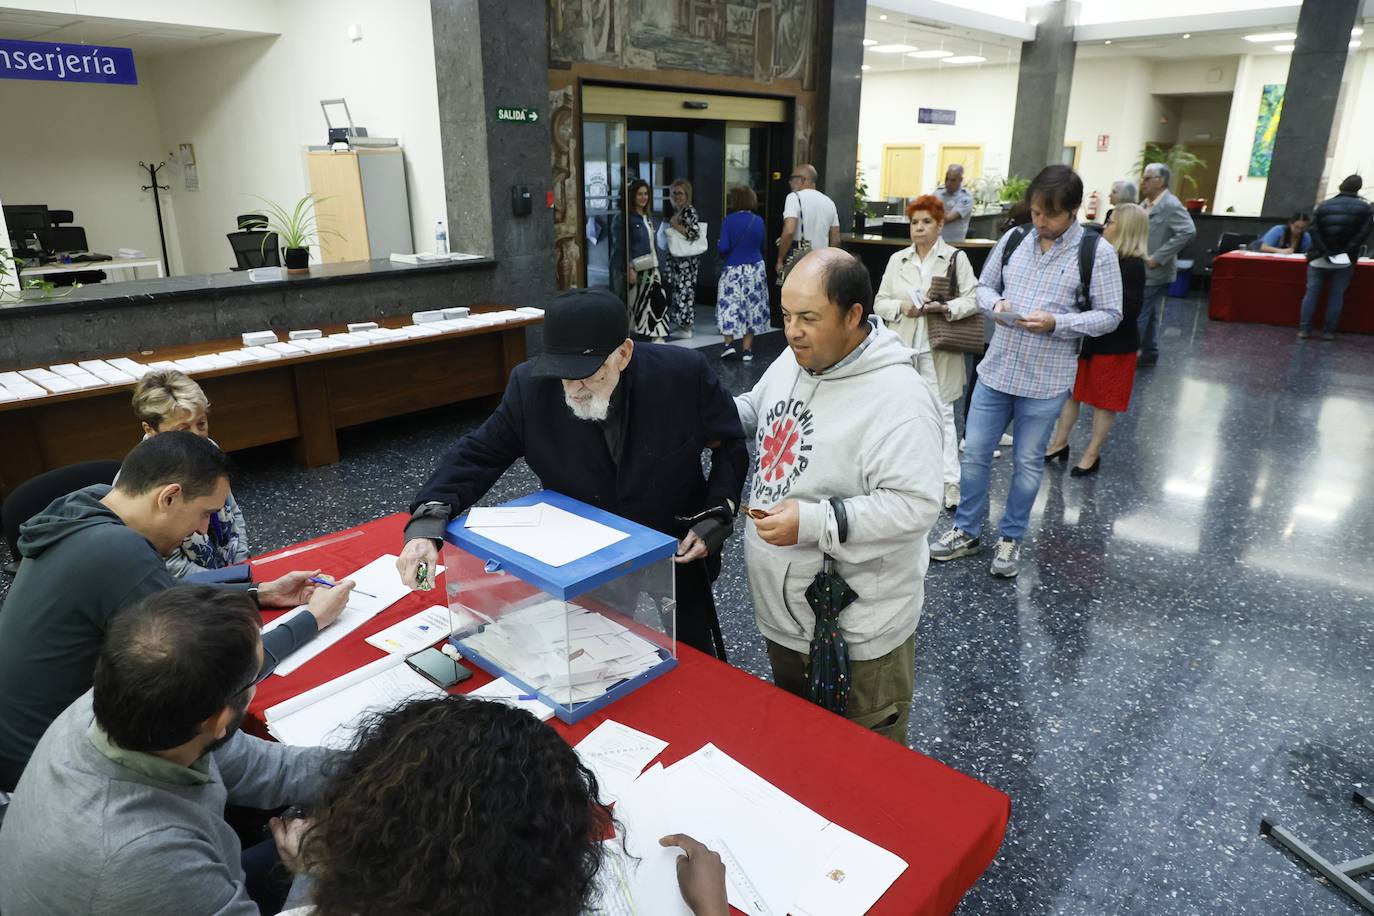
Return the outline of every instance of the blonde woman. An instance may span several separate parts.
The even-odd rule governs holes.
[[[679,257],[667,253],[663,272],[670,300],[668,320],[673,337],[691,337],[694,325],[696,284],[701,256]],[[674,213],[668,225],[689,242],[696,242],[700,236],[701,229],[697,212],[692,204],[692,185],[684,179],[677,179],[670,186],[670,197]]]
[[[874,310],[903,341],[919,354],[919,370],[938,392],[944,428],[943,459],[944,503],[949,510],[959,506],[960,465],[953,404],[963,395],[966,379],[963,353],[951,351],[931,351],[925,317],[933,313],[944,313],[952,322],[978,313],[975,291],[977,280],[967,255],[941,238],[945,212],[943,203],[931,194],[914,199],[907,207],[912,245],[891,256],[875,299]],[[949,276],[951,263],[954,267],[956,295],[940,302],[929,296],[932,280]]]
[[[1067,464],[1069,456],[1069,435],[1079,416],[1081,403],[1094,407],[1091,441],[1071,472],[1072,477],[1096,474],[1101,464],[1101,453],[1117,414],[1127,411],[1133,387],[1139,343],[1138,317],[1143,303],[1149,222],[1145,212],[1138,204],[1124,203],[1117,206],[1102,236],[1115,248],[1119,259],[1123,291],[1123,317],[1115,330],[1103,336],[1083,338],[1073,396],[1065,403],[1046,453],[1046,461],[1062,460]]]
[[[160,370],[145,374],[134,388],[133,409],[142,426],[145,439],[167,432],[188,431],[209,439],[209,402],[200,386],[184,373],[177,370]],[[192,573],[221,568],[244,562],[249,556],[246,527],[242,513],[231,491],[224,507],[211,516],[206,534],[193,533],[165,560],[169,572],[178,579]]]

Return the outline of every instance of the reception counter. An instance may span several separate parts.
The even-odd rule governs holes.
[[[136,352],[180,344],[186,341],[235,338],[243,332],[266,329],[290,330],[409,315],[416,311],[497,301],[521,305],[542,305],[543,301],[524,301],[529,297],[542,298],[543,283],[518,283],[513,271],[499,271],[495,259],[482,258],[420,265],[398,264],[385,259],[312,266],[310,273],[263,281],[252,281],[247,271],[100,284],[67,291],[58,298],[9,302],[0,307],[0,370],[85,360],[114,352]]]
[[[889,260],[894,253],[911,245],[910,239],[889,237],[874,234],[841,235],[841,247],[857,257],[868,267],[876,292]],[[994,240],[971,238],[954,244],[968,255],[975,274],[980,274],[989,251],[997,244]]]

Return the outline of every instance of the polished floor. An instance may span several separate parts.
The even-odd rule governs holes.
[[[1072,479],[1059,466],[1046,473],[1019,580],[993,580],[982,556],[931,568],[918,640],[917,694],[909,738],[912,747],[1007,792],[1014,802],[1011,825],[998,858],[963,902],[959,914],[1343,914],[1359,910],[1256,832],[1262,815],[1290,827],[1337,861],[1374,852],[1374,816],[1351,807],[1350,792],[1374,775],[1374,736],[1362,717],[1374,703],[1374,671],[1371,483],[1374,479],[1374,337],[1299,342],[1291,329],[1209,322],[1198,301],[1169,301],[1160,365],[1140,371],[1131,412],[1119,420],[1096,478]],[[285,448],[242,453],[236,491],[248,517],[255,549],[265,551],[403,508],[450,442],[482,419],[485,407],[425,413],[345,433],[340,464],[307,472],[294,467]],[[768,669],[751,611],[739,542],[730,542],[717,595],[732,662],[762,677]],[[736,392],[753,383],[782,344],[777,334],[761,339],[755,363],[725,362],[721,378]],[[529,491],[537,482],[521,463],[501,479],[488,503]],[[1007,456],[995,462],[993,507],[1000,507],[1011,470]],[[1087,441],[1089,410],[1071,440],[1076,452]]]

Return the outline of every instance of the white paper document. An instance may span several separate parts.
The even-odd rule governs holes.
[[[561,567],[627,538],[627,534],[546,503],[539,503],[532,507],[541,509],[540,523],[534,526],[468,527],[475,533],[552,567]]]
[[[668,742],[609,719],[600,724],[574,747],[584,765],[596,774],[603,802],[615,801],[639,776],[644,767],[667,746]]]
[[[465,523],[466,528],[499,527],[526,527],[537,526],[541,523],[544,503],[523,507],[502,507],[488,508],[476,507],[469,510]]]
[[[448,609],[444,606],[434,605],[419,613],[386,629],[366,638],[366,643],[391,654],[410,655],[436,643],[451,633],[451,617]]]
[[[1024,316],[1014,310],[1001,312],[991,311],[986,313],[997,323],[1008,327],[1012,327],[1016,326],[1016,322]]]
[[[349,595],[348,605],[337,619],[308,643],[279,662],[274,674],[287,676],[329,648],[382,611],[409,594],[411,590],[401,582],[395,568],[396,555],[383,555],[355,572],[336,578],[354,580],[356,590]],[[293,614],[308,612],[301,608],[289,614],[284,614],[264,627],[264,633],[282,624]],[[436,576],[443,571],[441,567],[434,572]],[[358,592],[370,592],[375,598]]]
[[[668,767],[653,766],[623,790],[615,808],[631,854],[640,860],[632,866],[629,894],[636,901],[653,901],[654,913],[676,914],[688,912],[677,907],[675,862],[679,851],[657,847],[659,836],[686,832],[719,853],[725,863],[729,903],[752,916],[863,916],[908,866],[899,857],[825,819],[709,743],[695,753]]]
[[[403,656],[388,656],[266,710],[265,718],[269,733],[281,743],[296,746],[321,746],[346,749],[363,720],[371,713],[392,708],[416,697],[442,696],[446,693],[405,664]]]
[[[546,721],[553,715],[554,709],[504,678],[499,678],[469,692],[465,696],[481,699],[497,701],[529,712],[541,721]]]

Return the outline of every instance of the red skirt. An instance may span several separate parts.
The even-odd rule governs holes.
[[[1073,394],[1073,400],[1095,407],[1121,413],[1128,409],[1136,370],[1137,354],[1132,352],[1123,354],[1097,354],[1087,358],[1080,358]]]

